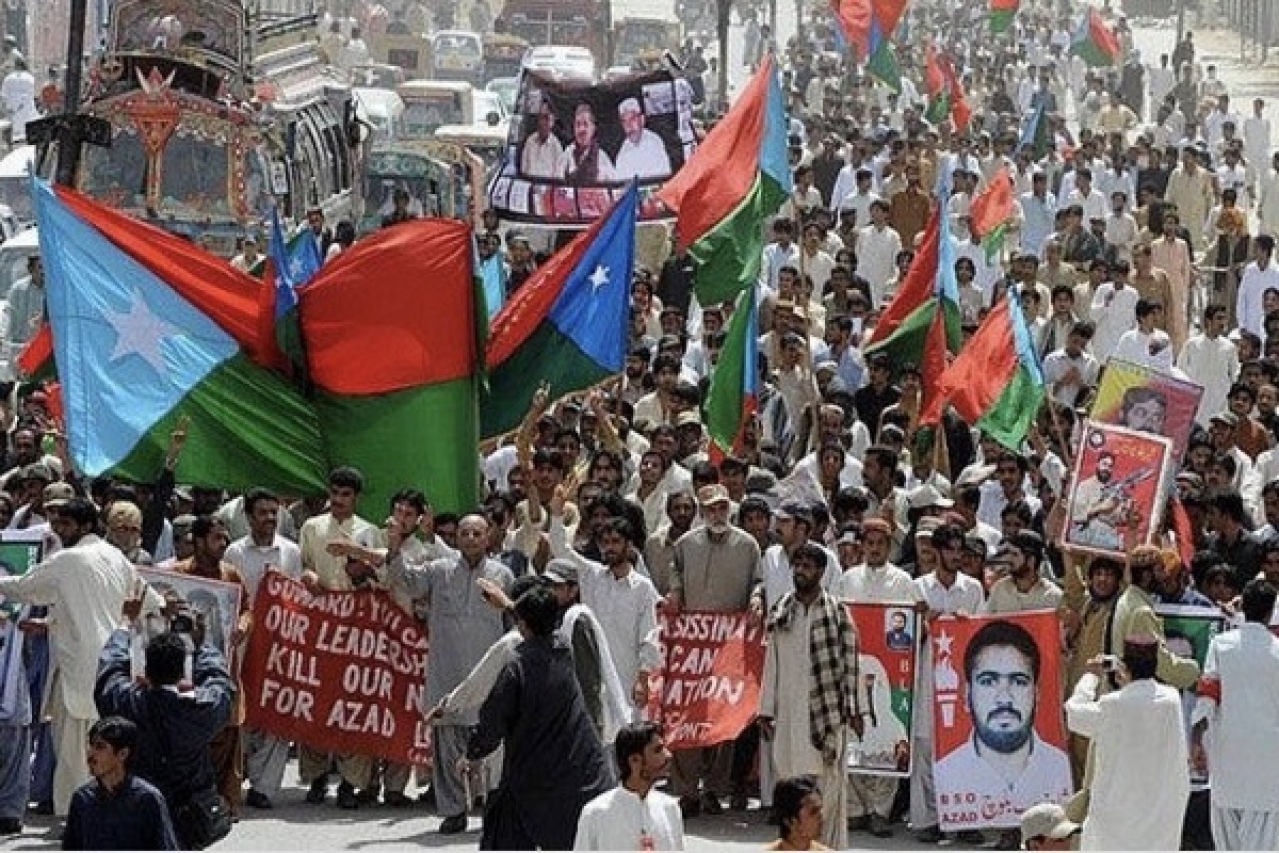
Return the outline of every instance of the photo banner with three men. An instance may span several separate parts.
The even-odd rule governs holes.
[[[651,196],[690,158],[696,147],[691,88],[686,80],[667,71],[631,75],[599,86],[559,81],[529,70],[522,75],[504,163],[489,189],[489,205],[504,220],[564,228],[585,228],[605,213],[635,180],[639,184],[641,221],[669,218],[671,214]]]
[[[1062,709],[1061,634],[1057,612],[1045,610],[959,618],[945,617],[933,621],[928,640],[932,644],[934,736],[934,782],[942,831],[1018,827],[1023,811],[1041,802],[1063,803],[1073,792]]]

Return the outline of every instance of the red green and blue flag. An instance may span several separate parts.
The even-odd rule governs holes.
[[[630,315],[630,285],[634,261],[638,192],[634,183],[608,213],[543,264],[516,292],[492,321],[486,356],[488,388],[482,407],[482,435],[487,438],[516,429],[528,410],[537,389],[543,382],[550,385],[551,400],[592,386],[624,370]]]
[[[1121,55],[1121,44],[1118,37],[1105,22],[1095,7],[1090,6],[1072,40],[1070,52],[1083,58],[1086,64],[1091,67],[1100,67],[1113,66]]]
[[[713,453],[723,456],[732,455],[741,448],[743,429],[757,410],[759,373],[758,362],[758,323],[755,287],[747,287],[739,297],[716,365],[711,375],[706,402],[707,429],[711,439]]]

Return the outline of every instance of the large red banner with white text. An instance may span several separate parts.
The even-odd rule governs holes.
[[[312,593],[301,584],[273,571],[263,578],[254,607],[254,624],[242,668],[248,726],[322,750],[375,756],[402,763],[419,764],[430,760],[430,744],[420,705],[425,682],[427,641],[423,628],[384,591]]]

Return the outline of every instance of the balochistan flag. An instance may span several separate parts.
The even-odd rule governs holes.
[[[871,56],[867,64],[867,72],[885,84],[893,91],[900,95],[902,91],[902,81],[900,64],[894,48],[891,42],[885,40]]]
[[[939,56],[930,44],[926,53],[925,86],[929,101],[924,118],[931,123],[936,124],[949,117],[956,130],[961,133],[966,132],[972,117],[972,112],[953,65],[948,57]]]
[[[405,487],[423,488],[437,511],[460,512],[475,508],[478,497],[478,389],[481,373],[483,300],[473,276],[473,237],[467,224],[451,220],[419,219],[375,232],[327,263],[316,277],[297,291],[313,398],[332,464],[352,464],[366,476],[361,508],[370,517],[384,517],[392,494]]]
[[[298,313],[298,289],[312,279],[319,271],[323,263],[319,244],[307,228],[297,234],[291,241],[286,241],[277,209],[273,209],[269,247],[269,268],[268,281],[272,283],[271,293],[274,297],[272,317],[275,340],[289,365],[298,373],[305,374],[305,350]]]
[[[711,305],[734,299],[745,287],[757,284],[762,260],[765,220],[779,209],[794,188],[787,156],[787,124],[781,87],[773,57],[769,55],[727,115],[717,123],[684,166],[661,189],[656,198],[677,214],[676,231],[680,244],[688,249],[698,265],[693,289],[700,305]]]
[[[171,432],[182,417],[189,420],[187,443],[176,473],[180,482],[242,491],[261,484],[292,495],[322,492],[326,473],[318,421],[310,406],[287,382],[252,361],[247,353],[256,329],[257,282],[193,245],[37,179],[33,183],[42,254],[47,272],[47,306],[66,413],[69,448],[78,469],[88,476],[114,474],[149,483],[161,469]]]
[[[1017,148],[1017,154],[1029,147],[1033,158],[1036,162],[1046,156],[1053,144],[1051,133],[1045,113],[1045,103],[1042,99],[1026,122],[1019,137]]]
[[[963,339],[958,300],[958,285],[954,269],[954,247],[944,211],[939,207],[934,207],[919,250],[899,290],[882,314],[865,349],[866,358],[880,352],[887,354],[894,365],[914,364],[921,371],[926,407],[937,381],[945,370],[948,355],[959,351]]]
[[[991,32],[996,34],[1006,32],[1009,28],[1019,8],[1019,0],[990,0],[990,24]]]
[[[758,325],[755,287],[747,287],[739,297],[717,363],[711,375],[706,404],[707,427],[714,449],[724,455],[731,455],[739,448],[743,427],[756,411],[758,399]]]
[[[987,258],[993,258],[1001,249],[1006,232],[1014,215],[1013,183],[1006,166],[1001,166],[987,187],[973,199],[970,209],[971,227],[973,238],[983,243]]]
[[[831,9],[847,42],[856,48],[858,61],[866,61],[872,58],[891,37],[903,15],[907,4],[906,0],[831,0]]]
[[[494,318],[486,354],[489,390],[482,407],[482,435],[487,438],[515,429],[528,410],[538,386],[544,382],[550,385],[551,400],[589,387],[622,371],[625,362],[630,316],[630,279],[634,261],[638,190],[634,184],[609,212],[541,266]]]
[[[1071,53],[1082,57],[1088,66],[1093,67],[1113,66],[1120,56],[1121,48],[1119,39],[1101,17],[1095,7],[1089,7],[1085,16],[1071,42]]]
[[[937,423],[946,404],[951,404],[965,422],[976,425],[1007,448],[1018,452],[1045,397],[1044,377],[1025,320],[1020,300],[1015,290],[1009,288],[1006,298],[1000,300],[939,380],[936,393],[921,419],[922,423]]]
[[[47,321],[42,322],[37,333],[24,347],[17,360],[18,374],[26,381],[38,381],[56,375],[52,332]]]

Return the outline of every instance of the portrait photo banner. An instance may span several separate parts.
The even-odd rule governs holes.
[[[848,752],[848,768],[850,772],[887,776],[909,776],[912,763],[911,738],[918,643],[918,616],[911,602],[895,603],[849,603],[848,610],[858,633],[859,655],[857,670],[860,705],[863,710],[863,731],[860,739],[851,736]]]
[[[489,204],[502,219],[565,228],[586,227],[609,209],[635,180],[639,185],[641,220],[655,221],[671,214],[651,197],[691,156],[696,147],[691,90],[686,80],[664,71],[629,76],[600,85],[556,81],[535,72],[523,73],[504,162],[489,188]]]
[[[203,615],[205,622],[205,641],[220,650],[234,672],[237,649],[232,641],[240,614],[242,589],[239,584],[173,572],[138,566],[138,574],[157,592],[170,601],[177,599],[192,618]]]
[[[659,634],[664,663],[660,676],[651,679],[650,719],[659,715],[664,727],[667,746],[674,750],[707,747],[735,739],[755,718],[758,711],[764,657],[763,628],[749,613],[684,611],[676,615],[664,614],[659,618]]]
[[[1171,469],[1172,440],[1166,437],[1086,420],[1084,426],[1067,501],[1067,517],[1061,533],[1061,546],[1080,551],[1111,555],[1125,560],[1125,544],[1150,544],[1158,530],[1164,508]],[[1130,526],[1135,526],[1135,537],[1129,540]]]
[[[374,591],[312,593],[299,583],[273,570],[263,578],[254,606],[254,623],[242,670],[248,726],[322,750],[379,757],[406,764],[422,764],[430,759],[430,742],[421,707],[427,661],[427,638],[416,619],[399,607],[386,592]]]
[[[1156,371],[1148,367],[1112,358],[1106,365],[1090,413],[1091,420],[1170,438],[1173,443],[1173,462],[1178,465],[1184,457],[1204,390],[1200,385]]]
[[[941,829],[945,831],[1018,827],[1023,811],[1041,802],[1063,803],[1073,792],[1062,711],[1061,672],[1061,634],[1056,611],[1030,611],[965,618],[942,617],[932,624],[934,744],[934,778]]]

